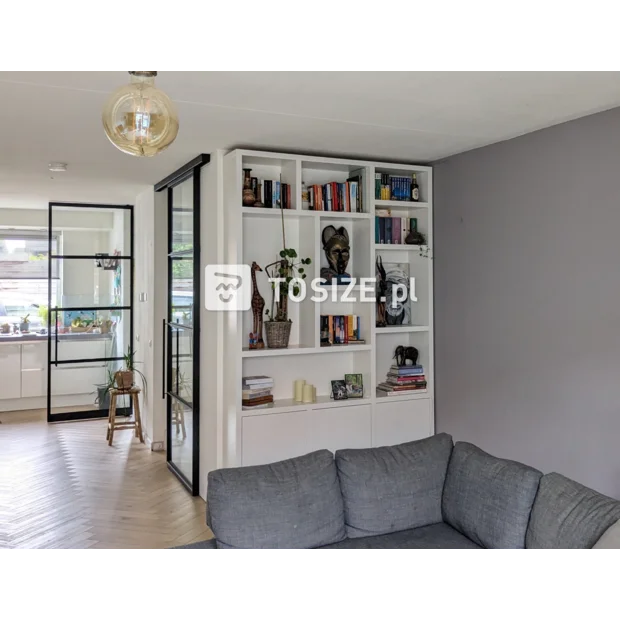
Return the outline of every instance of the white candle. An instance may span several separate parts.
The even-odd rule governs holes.
[[[305,384],[303,387],[303,403],[312,403],[313,401],[313,386],[309,384]]]
[[[303,389],[305,384],[305,380],[296,380],[294,383],[294,401],[297,402],[302,402],[303,398]]]

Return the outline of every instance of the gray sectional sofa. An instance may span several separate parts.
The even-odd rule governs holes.
[[[183,548],[330,548],[335,549],[414,548],[591,548],[598,543],[617,539],[620,526],[620,502],[602,495],[556,473],[544,475],[538,470],[520,463],[493,457],[471,444],[462,442],[453,443],[451,435],[439,434],[429,438],[390,447],[338,450],[336,454],[323,450],[269,465],[224,469],[211,472],[208,479],[207,521],[216,538]]]

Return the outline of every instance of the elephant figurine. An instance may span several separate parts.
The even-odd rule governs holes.
[[[398,345],[395,350],[394,359],[396,359],[398,366],[407,366],[407,361],[411,359],[411,365],[416,365],[419,355],[418,351],[415,347],[411,346],[404,347],[406,346]]]

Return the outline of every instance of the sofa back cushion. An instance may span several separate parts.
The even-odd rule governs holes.
[[[539,490],[533,508],[526,538],[526,548],[555,549],[592,548],[606,530],[620,518],[620,502],[599,493],[557,473],[551,473],[542,477]]]
[[[476,543],[487,548],[524,548],[527,528],[531,510],[542,474],[538,470],[517,462],[497,458],[468,443],[458,441],[454,447],[448,468],[442,503],[444,520],[453,527]]]
[[[383,534],[424,526],[442,521],[441,500],[446,471],[452,448],[452,437],[446,434],[440,434],[429,438],[393,446],[367,449],[347,449],[337,451],[335,458],[344,504],[347,537],[352,538]]]
[[[265,465],[215,470],[209,473],[207,499],[210,526],[216,539],[218,548],[311,548],[337,542],[345,538],[343,503],[332,453],[327,450],[321,450],[300,457]]]

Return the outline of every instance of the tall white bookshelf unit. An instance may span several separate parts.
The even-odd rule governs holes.
[[[432,213],[432,169],[428,167],[235,149],[223,158],[225,262],[263,266],[276,260],[282,245],[281,209],[242,207],[243,168],[251,168],[251,175],[263,179],[279,179],[291,185],[292,208],[283,211],[287,246],[296,249],[299,257],[311,257],[312,263],[306,271],[309,280],[320,275],[320,268],[327,265],[320,236],[325,225],[345,226],[350,236],[351,255],[347,271],[356,278],[375,277],[375,257],[380,254],[384,263],[407,263],[416,281],[417,302],[411,302],[412,325],[375,328],[376,303],[361,302],[359,292],[354,291],[355,302],[342,301],[343,287],[338,287],[337,298],[321,303],[311,302],[309,294],[304,302],[289,304],[289,317],[293,322],[288,349],[248,350],[248,338],[252,324],[252,312],[226,312],[223,322],[224,430],[224,467],[267,463],[325,448],[330,450],[389,445],[426,437],[434,433],[433,272],[431,259],[421,255],[419,246],[375,244],[375,209],[390,208],[393,216],[418,218],[418,229],[425,234],[429,248],[433,248]],[[362,174],[364,213],[315,211],[302,208],[301,186],[345,181],[354,174]],[[428,380],[427,390],[398,396],[382,396],[375,386],[384,379],[398,345],[416,346]],[[363,344],[320,347],[320,314],[356,314],[361,316]],[[420,188],[420,203],[376,200],[374,188],[375,172],[410,176],[415,171]],[[242,376],[267,375],[275,378],[274,403],[269,408],[243,409],[241,402]],[[343,379],[346,372],[363,374],[364,399],[330,400],[331,379]],[[299,404],[293,401],[293,381],[303,379],[317,387],[317,403]],[[271,291],[265,272],[256,274],[259,290],[269,308]]]

